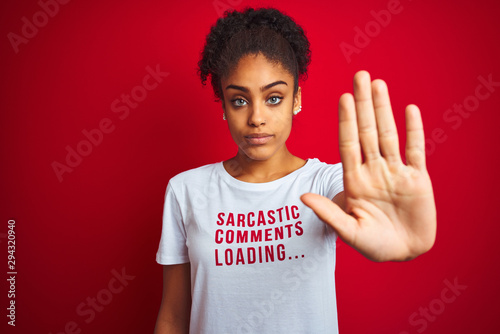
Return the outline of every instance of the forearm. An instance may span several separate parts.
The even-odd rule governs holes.
[[[154,334],[185,334],[189,333],[189,323],[187,323],[180,321],[171,321],[163,319],[158,318],[156,322],[156,324]]]
[[[341,209],[345,211],[346,210],[345,203],[345,195],[344,191],[342,191],[336,195],[335,196],[332,200],[334,203],[338,205]]]
[[[172,317],[160,316],[159,314],[155,327],[154,334],[189,334],[189,319],[184,319]]]

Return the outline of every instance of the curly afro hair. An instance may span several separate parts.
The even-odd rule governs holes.
[[[209,76],[217,100],[221,100],[223,96],[220,80],[228,75],[242,57],[250,54],[255,55],[261,53],[271,62],[279,64],[291,73],[294,78],[294,92],[298,92],[298,80],[307,78],[307,68],[310,62],[310,44],[302,28],[298,25],[288,16],[276,9],[270,8],[262,8],[258,9],[248,8],[241,12],[235,11],[226,11],[223,17],[219,18],[206,37],[206,42],[198,66],[198,73],[204,86]]]

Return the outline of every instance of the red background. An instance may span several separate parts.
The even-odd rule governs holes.
[[[2,257],[0,295],[2,331],[25,333],[61,333],[74,322],[81,333],[152,333],[162,292],[161,266],[154,261],[161,229],[162,199],[168,180],[180,171],[232,157],[236,151],[210,87],[202,87],[196,75],[196,65],[206,34],[219,15],[213,1],[69,1],[16,52],[7,34],[22,35],[23,16],[33,23],[33,16],[42,8],[35,0],[0,2],[1,50],[0,132],[1,158],[0,244]],[[342,92],[352,91],[352,75],[362,68],[387,81],[402,142],[404,142],[404,105],[415,102],[422,110],[428,143],[428,166],[434,185],[438,211],[438,233],[435,247],[428,253],[408,263],[372,263],[341,242],[338,249],[337,282],[340,332],[345,333],[498,333],[499,266],[498,235],[500,231],[498,215],[499,190],[498,157],[500,87],[496,87],[467,117],[460,117],[460,124],[445,120],[446,110],[473,97],[481,76],[500,82],[499,6],[497,1],[459,1],[401,0],[401,10],[386,27],[371,32],[370,43],[351,56],[349,63],[339,47],[342,42],[354,45],[355,26],[363,30],[374,18],[371,13],[386,9],[390,0],[364,1],[279,1],[221,0],[217,3],[236,7],[272,5],[285,11],[304,27],[313,47],[309,78],[302,86],[303,111],[297,116],[289,143],[290,151],[303,158],[317,157],[331,164],[339,161],[337,138],[337,101]],[[70,173],[64,173],[60,183],[52,166],[54,161],[65,163],[67,144],[74,149],[85,138],[81,131],[95,129],[104,118],[109,118],[114,127]],[[170,74],[123,120],[110,108],[113,101],[142,83],[147,67],[157,67]],[[16,220],[16,328],[7,326],[7,220]],[[88,298],[103,297],[113,277],[112,270],[122,271],[133,277],[88,323],[75,309]],[[443,304],[441,294],[452,281],[467,287],[451,302]],[[434,311],[428,319],[417,313],[430,306]],[[439,134],[438,141],[432,139],[432,130]]]

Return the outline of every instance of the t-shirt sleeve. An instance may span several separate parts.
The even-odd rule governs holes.
[[[186,244],[186,235],[185,226],[183,222],[181,209],[172,185],[169,181],[166,191],[163,214],[161,238],[156,256],[157,263],[165,265],[178,264],[189,262],[188,250]]]
[[[343,170],[342,163],[338,163],[333,165],[329,165],[327,171],[324,176],[323,184],[325,188],[326,198],[333,199],[336,195],[344,190],[343,179]]]

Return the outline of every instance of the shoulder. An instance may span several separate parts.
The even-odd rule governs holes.
[[[219,168],[221,163],[219,162],[205,165],[195,168],[184,171],[172,177],[169,181],[169,185],[173,187],[179,187],[183,185],[196,184],[200,182],[206,182],[209,177]]]
[[[310,159],[310,169],[309,173],[313,188],[315,192],[327,197],[331,199],[343,190],[343,170],[341,162],[333,164],[322,162],[318,159]]]
[[[342,174],[343,169],[342,168],[342,163],[340,162],[334,164],[330,164],[325,162],[323,162],[316,158],[312,158],[314,159],[308,159],[308,162],[306,166],[308,167],[307,172],[310,173],[317,175],[323,176],[330,175]]]

